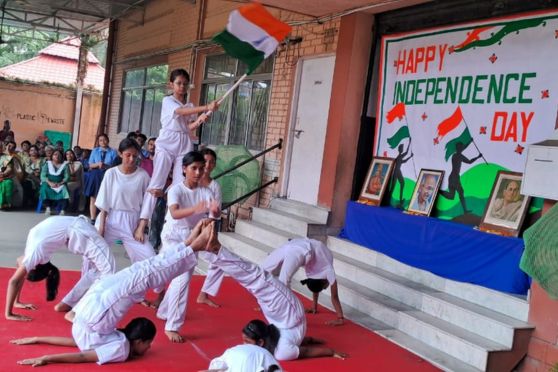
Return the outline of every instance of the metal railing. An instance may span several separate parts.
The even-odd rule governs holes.
[[[275,149],[282,149],[283,140],[279,139],[278,143],[243,161],[213,177],[214,180],[227,174],[256,159]],[[278,182],[278,177],[274,177],[273,179],[258,187],[254,189],[249,191],[241,196],[230,202],[223,204],[221,209],[224,210],[237,203],[258,192],[270,185],[274,183]]]
[[[252,161],[269,152],[277,148],[282,150],[282,144],[283,140],[279,139],[278,143],[274,145],[247,159],[230,168],[212,178],[216,179],[225,175]]]

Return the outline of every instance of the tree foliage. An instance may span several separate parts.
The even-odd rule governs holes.
[[[32,58],[37,55],[39,51],[51,44],[60,40],[67,36],[53,32],[42,32],[18,28],[11,26],[3,26],[0,34],[1,38],[0,47],[0,67],[2,67],[13,64]],[[105,38],[95,36],[87,38],[88,42],[86,46],[99,60],[101,65],[105,68],[105,63],[107,43]]]
[[[42,49],[51,44],[54,40],[51,36],[45,33],[39,33],[32,30],[19,30],[12,27],[4,26],[1,33],[0,56],[0,67],[2,67],[23,61],[33,57]]]

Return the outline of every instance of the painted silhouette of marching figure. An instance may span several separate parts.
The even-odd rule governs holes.
[[[394,161],[394,169],[392,178],[390,186],[389,195],[391,196],[394,190],[396,182],[398,182],[400,186],[399,195],[399,201],[398,208],[403,208],[403,200],[404,178],[401,170],[401,166],[413,157],[413,152],[409,157],[405,158],[409,152],[411,145],[411,139],[409,139],[409,144],[406,151],[403,153],[404,145],[399,143],[398,150],[399,154],[397,156]]]
[[[452,169],[448,179],[448,190],[440,190],[439,193],[448,200],[453,200],[456,192],[458,193],[460,201],[464,211],[464,214],[472,212],[467,209],[466,202],[464,195],[464,191],[461,183],[460,176],[462,163],[471,164],[482,157],[482,153],[471,159],[468,158],[462,154],[466,147],[461,141],[456,144],[456,152],[451,156]]]

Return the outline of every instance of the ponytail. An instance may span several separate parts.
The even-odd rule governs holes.
[[[316,279],[306,278],[308,279],[301,280],[300,283],[307,286],[311,292],[315,293],[319,293],[320,292],[325,288],[327,287],[327,281],[323,279]]]
[[[56,298],[60,281],[60,273],[57,267],[48,262],[44,264],[39,264],[32,270],[27,274],[27,280],[34,282],[40,281],[46,278],[46,301],[52,301]]]
[[[267,325],[266,323],[258,319],[254,319],[245,326],[242,331],[245,336],[254,341],[258,346],[260,341],[264,342],[263,343],[262,347],[266,349],[272,354],[273,354],[277,345],[280,336],[280,332],[278,328],[272,324]]]
[[[123,328],[118,330],[123,333],[130,342],[137,340],[146,341],[153,340],[156,334],[156,328],[153,322],[146,318],[142,317],[138,317],[133,319]]]

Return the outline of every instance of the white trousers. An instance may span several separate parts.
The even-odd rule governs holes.
[[[184,179],[182,167],[182,159],[184,155],[193,150],[193,146],[187,133],[165,130],[161,130],[159,136],[156,141],[155,155],[153,161],[153,171],[149,185],[147,190],[156,189],[164,189],[169,173],[172,168],[173,180],[172,185],[182,182]],[[156,205],[156,198],[151,193],[146,192],[143,200],[142,209],[140,215],[142,219],[150,220]]]
[[[299,347],[303,340],[306,330],[306,320],[303,306],[293,292],[270,274],[254,264],[243,260],[222,246],[218,255],[212,255],[212,263],[219,267],[255,296],[262,311],[268,322],[275,325],[280,331],[280,338],[274,354],[276,360],[290,360],[297,359],[299,355]]]
[[[87,218],[81,216],[68,228],[68,247],[70,251],[84,251],[83,260],[80,279],[62,300],[62,302],[72,307],[74,307],[87,291],[96,279],[102,276],[114,273],[116,269],[115,259],[106,241],[99,235],[97,231],[89,222]]]
[[[174,278],[167,289],[163,300],[160,304],[157,313],[157,317],[166,321],[165,331],[178,331],[183,324],[186,316],[189,286],[195,267],[192,267],[192,269]],[[175,245],[184,241],[190,233],[190,228],[176,227],[165,223],[161,235],[162,246],[161,252]],[[202,291],[214,296],[216,295],[222,282],[224,276],[224,272],[211,263],[203,286]],[[199,252],[198,256],[208,260],[211,254],[206,252]]]
[[[134,232],[138,225],[139,217],[135,212],[113,210],[109,212],[105,224],[104,238],[108,244],[113,245],[117,240],[121,241],[132,263],[144,260],[155,255],[155,252],[146,235],[144,238],[144,242],[142,243],[134,239]],[[97,219],[96,227],[98,227],[101,219]]]

